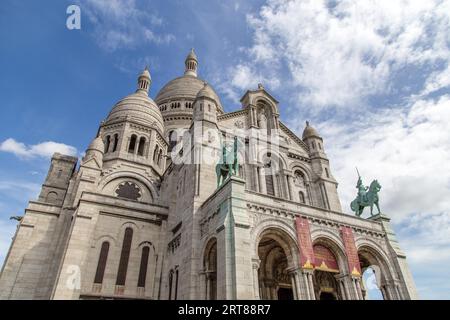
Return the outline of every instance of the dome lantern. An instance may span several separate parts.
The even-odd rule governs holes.
[[[192,76],[197,77],[197,70],[198,62],[197,57],[195,53],[193,47],[190,52],[186,58],[185,63],[185,73],[183,74]]]
[[[146,95],[148,95],[149,89],[151,82],[151,77],[147,66],[146,66],[143,72],[139,75],[137,84],[137,88],[136,93],[142,93]]]

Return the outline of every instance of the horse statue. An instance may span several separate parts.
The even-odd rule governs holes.
[[[238,175],[239,166],[238,159],[238,141],[237,137],[234,137],[233,150],[230,152],[225,144],[222,145],[222,155],[221,160],[217,163],[216,167],[217,185],[218,189],[230,176],[234,175]],[[227,160],[231,158],[233,159],[231,161]]]
[[[363,208],[370,206],[370,213],[373,217],[373,205],[375,204],[378,210],[378,214],[381,213],[379,205],[379,200],[378,193],[381,189],[381,185],[379,184],[378,180],[373,180],[369,187],[364,186],[362,183],[361,177],[359,177],[357,185],[358,191],[358,195],[356,199],[350,203],[351,210],[355,212],[356,216],[360,217],[365,209]]]

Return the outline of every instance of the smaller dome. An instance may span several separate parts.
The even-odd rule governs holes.
[[[309,121],[306,121],[306,126],[303,132],[302,139],[304,140],[310,137],[320,137],[320,136],[316,130],[311,125],[310,127]]]
[[[201,98],[208,98],[215,101],[217,104],[216,97],[216,96],[212,88],[205,82],[204,81],[204,85],[202,89],[197,93],[196,98],[196,99]]]
[[[156,126],[162,134],[164,131],[164,125],[161,113],[155,102],[146,95],[138,92],[128,96],[119,101],[113,108],[107,118],[106,122],[117,120],[133,120],[148,126]]]
[[[98,151],[102,153],[103,155],[104,151],[104,145],[103,141],[100,136],[97,136],[90,144],[88,148],[87,147],[87,152],[92,151]]]

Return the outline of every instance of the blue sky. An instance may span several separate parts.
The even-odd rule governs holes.
[[[238,109],[241,95],[261,82],[280,102],[281,119],[299,135],[306,120],[310,120],[323,136],[333,172],[340,184],[339,191],[344,210],[350,212],[348,205],[355,193],[355,165],[359,168],[367,184],[375,177],[382,183],[381,210],[391,217],[401,245],[406,253],[421,297],[431,299],[450,299],[450,136],[448,128],[450,121],[450,1],[331,1],[309,0],[287,1],[171,1],[97,0],[63,1],[6,1],[0,6],[0,91],[1,95],[0,140],[0,262],[4,257],[16,225],[8,217],[22,214],[28,200],[36,197],[47,171],[51,152],[58,151],[80,155],[95,135],[100,121],[104,119],[115,102],[135,89],[136,76],[145,65],[149,65],[153,81],[150,91],[152,97],[169,80],[184,73],[184,57],[193,46],[199,58],[199,74],[217,90],[227,112]],[[74,2],[81,7],[81,30],[68,30],[66,8]]]

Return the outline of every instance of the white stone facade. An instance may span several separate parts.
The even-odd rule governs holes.
[[[98,135],[89,146],[77,169],[77,158],[55,154],[39,198],[30,202],[18,227],[0,275],[0,299],[318,299],[365,299],[365,289],[360,276],[349,269],[346,247],[341,234],[342,227],[351,227],[362,271],[371,266],[375,271],[377,284],[385,299],[418,299],[408,265],[385,215],[378,215],[368,220],[343,213],[323,140],[309,123],[300,139],[279,120],[278,102],[261,86],[244,94],[241,110],[225,113],[219,98],[212,88],[197,76],[197,57],[192,50],[186,59],[186,74],[166,84],[154,101],[147,96],[151,81],[148,69],[140,75],[136,92],[119,101],[101,124]],[[233,136],[239,136],[239,172],[217,186],[216,163],[222,152],[220,141],[232,141]],[[308,221],[313,249],[325,252],[324,264],[319,265],[319,253],[312,268],[301,264],[303,243],[299,243],[295,220],[300,217]]]

